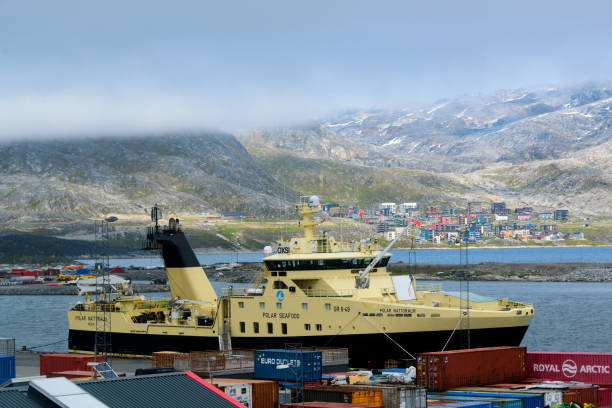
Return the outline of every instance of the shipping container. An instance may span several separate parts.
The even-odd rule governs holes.
[[[592,384],[612,384],[612,353],[590,353],[568,352],[527,352],[527,377],[537,379],[545,379],[561,381],[577,381]]]
[[[563,394],[562,390],[556,389],[535,388],[527,389],[522,388],[526,384],[496,384],[486,387],[466,387],[454,389],[452,390],[479,392],[499,392],[517,394],[535,394],[542,395],[544,399],[544,404],[552,407],[559,403],[563,403]],[[501,387],[501,385],[518,387],[514,389],[513,388]]]
[[[9,356],[13,356],[15,353],[15,339],[13,338],[0,338],[0,355]]]
[[[487,398],[491,397],[496,398],[517,398],[521,400],[523,408],[542,408],[545,404],[543,395],[538,393],[534,394],[528,393],[521,394],[521,393],[486,392],[470,391],[448,391],[441,394],[452,396],[482,397]]]
[[[72,371],[51,372],[47,374],[47,377],[50,378],[63,377],[69,379],[85,379],[93,377],[93,370],[87,370],[83,371],[79,370],[70,370]]]
[[[125,273],[125,269],[122,267],[114,267],[111,269],[111,273]]]
[[[419,387],[408,385],[384,384],[375,384],[377,385],[341,386],[330,386],[312,387],[304,388],[303,393],[304,401],[318,401],[341,402],[356,404],[373,405],[382,405],[387,408],[426,408],[427,404],[427,392],[423,387]],[[302,393],[302,389],[292,389],[292,402],[300,402],[299,397]]]
[[[91,371],[91,368],[87,364],[94,361],[94,355],[63,354],[40,354],[40,375],[46,375],[53,372],[72,371]],[[103,361],[99,357],[98,362]]]
[[[569,392],[573,392],[577,394],[572,401],[578,403],[582,406],[586,403],[598,406],[598,386],[585,385],[583,386],[569,386]]]
[[[255,377],[261,379],[271,379],[275,380],[300,382],[301,381],[313,381],[320,380],[322,375],[322,356],[320,351],[302,350],[268,349],[270,350],[259,350],[255,351],[254,368]]]
[[[279,403],[279,398],[278,383],[274,381],[266,380],[231,379],[217,378],[213,378],[210,382],[222,390],[230,396],[245,405],[252,408],[276,408]]]
[[[612,388],[599,388],[598,393],[598,401],[599,407],[612,407]]]
[[[291,399],[292,403],[317,401],[332,402],[367,405],[374,405],[383,406],[383,395],[381,389],[375,389],[362,386],[317,386],[319,387],[295,388],[291,388]]]
[[[467,396],[462,396],[442,395],[433,393],[435,394],[430,394],[430,398],[441,400],[458,401],[467,401],[487,403],[491,404],[491,408],[523,408],[523,400],[516,398],[489,397]]]
[[[438,391],[465,386],[472,386],[519,381],[525,378],[526,368],[526,347],[492,347],[475,349],[425,353],[419,354],[417,358],[417,383],[433,391]]]
[[[152,368],[170,367],[174,367],[174,361],[177,356],[187,356],[190,354],[171,351],[161,351],[152,353]]]
[[[3,383],[11,379],[16,377],[16,364],[14,355],[0,355],[0,383]]]
[[[435,406],[443,408],[492,408],[492,404],[490,402],[482,401],[463,401],[441,400],[427,400],[427,407]]]

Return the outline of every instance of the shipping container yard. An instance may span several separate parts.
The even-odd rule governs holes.
[[[70,354],[40,354],[29,352],[15,352],[13,339],[0,339],[0,349],[5,355],[0,356],[0,405],[9,392],[27,393],[28,384],[46,379],[65,380],[86,388],[95,383],[114,384],[120,389],[122,381],[171,377],[182,373],[210,391],[223,396],[223,401],[237,407],[265,408],[294,407],[356,407],[425,408],[429,406],[447,408],[583,408],[612,407],[611,353],[561,353],[530,351],[523,347],[501,347],[422,353],[403,367],[372,369],[348,368],[349,357],[347,349],[301,349],[293,345],[285,349],[206,351],[186,353],[171,351],[154,352],[150,359],[113,358],[110,362],[113,375],[110,380],[100,364],[103,360],[102,356]]]

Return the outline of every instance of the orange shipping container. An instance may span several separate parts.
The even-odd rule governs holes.
[[[279,396],[278,385],[277,381],[265,380],[235,379],[215,378],[211,380],[205,379],[222,390],[228,395],[251,408],[277,408],[279,401]]]

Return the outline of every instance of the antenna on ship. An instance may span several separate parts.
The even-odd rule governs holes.
[[[112,354],[111,329],[110,298],[111,278],[110,271],[109,242],[111,238],[111,233],[115,231],[111,224],[119,219],[114,216],[109,216],[101,220],[94,221],[94,234],[95,242],[99,244],[100,252],[96,257],[95,268],[95,291],[97,298],[94,304],[95,312],[94,362],[98,362],[98,354],[102,353],[105,362],[109,363],[109,354]]]
[[[465,319],[465,327],[464,331],[466,338],[467,349],[471,349],[470,317],[470,281],[469,260],[468,256],[469,250],[469,235],[470,231],[467,225],[462,235],[460,230],[460,242],[459,255],[460,253],[459,266],[464,265],[464,259],[465,261],[465,268],[460,268],[457,275],[458,275],[460,287],[460,319]],[[464,282],[466,287],[464,292]]]

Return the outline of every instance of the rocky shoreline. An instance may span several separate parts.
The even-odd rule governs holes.
[[[467,269],[471,280],[484,281],[557,282],[612,282],[612,264],[590,263],[483,263],[470,265]],[[464,275],[465,267],[457,265],[420,265],[416,267],[401,263],[394,263],[389,265],[390,272],[394,274],[413,274],[418,280],[458,280]],[[134,288],[136,293],[164,292],[169,291],[169,287],[165,281],[167,276],[162,268],[153,270],[128,270],[122,277],[135,281]],[[218,271],[214,268],[204,268],[210,281],[220,281],[230,283],[250,283],[255,281],[262,271],[261,263],[245,263],[230,271]],[[51,286],[43,284],[34,285],[0,286],[0,295],[77,295],[79,290],[74,286]],[[144,282],[156,282],[149,284]]]

